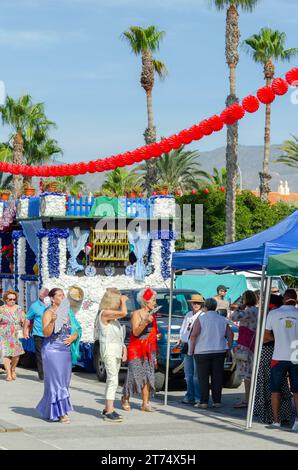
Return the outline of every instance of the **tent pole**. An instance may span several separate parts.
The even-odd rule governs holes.
[[[170,346],[171,326],[172,310],[173,302],[173,298],[174,276],[174,270],[172,267],[171,272],[171,282],[170,286],[169,315],[168,320],[167,341],[167,347],[166,368],[165,386],[164,405],[167,405],[168,391],[169,376],[170,354]]]
[[[271,290],[272,278],[266,278],[265,292],[264,293],[265,275],[265,270],[263,265],[259,308],[257,326],[253,365],[249,400],[247,417],[246,426],[246,430],[252,427],[253,412],[254,406],[258,372],[262,349],[263,343],[264,333],[266,321],[266,314],[268,310]]]

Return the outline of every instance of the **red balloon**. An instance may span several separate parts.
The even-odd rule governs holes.
[[[236,120],[239,120],[243,118],[245,114],[245,111],[243,107],[238,103],[235,103],[228,108],[229,110],[230,115]]]
[[[287,81],[289,85],[296,86],[297,88],[298,84],[298,68],[294,68],[287,72],[286,77],[286,81]]]
[[[164,139],[159,142],[159,146],[163,154],[164,153],[169,153],[171,151],[171,147],[167,139]],[[182,139],[183,143],[185,142]]]
[[[209,124],[213,131],[219,131],[223,129],[224,124],[220,117],[216,115],[213,116],[207,120]]]
[[[193,195],[197,194],[197,190],[196,189],[192,189],[191,192]]]
[[[156,142],[150,145],[152,153],[152,156],[155,157],[160,157],[158,156],[162,155],[162,150],[161,150],[158,142]]]
[[[246,112],[253,113],[255,112],[259,109],[260,103],[257,97],[253,96],[254,95],[250,95],[246,97],[245,97],[242,102],[242,105]]]
[[[213,130],[208,120],[207,119],[202,121],[199,124],[199,128],[201,131],[203,135],[207,136],[212,134]]]
[[[207,188],[206,187],[203,191],[203,193],[208,194],[209,193],[209,189]]]
[[[95,167],[97,172],[102,172],[104,168],[104,159],[99,159],[95,161]]]
[[[87,171],[87,164],[83,162],[82,162],[80,163],[79,164],[79,174],[85,174]]]
[[[280,78],[275,78],[272,83],[272,89],[275,94],[281,96],[287,93],[288,89],[288,85],[286,81],[284,79]]]
[[[198,140],[202,139],[204,135],[201,130],[199,125],[193,125],[189,130],[193,139],[194,140]]]
[[[182,145],[182,140],[176,135],[174,135],[167,139],[168,140],[170,144],[172,149],[179,149]]]
[[[230,112],[229,108],[225,108],[220,115],[220,119],[227,125],[231,125],[235,123],[236,121],[236,120],[232,114]]]
[[[275,99],[275,95],[271,86],[268,85],[261,88],[257,91],[257,96],[260,102],[264,104],[271,104]]]

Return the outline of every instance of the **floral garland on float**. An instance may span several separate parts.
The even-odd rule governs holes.
[[[41,200],[40,209],[41,216],[55,216],[59,217],[61,216],[65,216],[66,212],[65,199],[65,194],[56,192],[45,192],[40,195]]]
[[[51,278],[59,278],[66,270],[66,260],[67,258],[66,241],[69,235],[68,229],[58,229],[42,229],[37,232],[37,235],[39,239],[39,274],[40,288],[43,285],[47,285],[47,281]]]
[[[26,241],[24,233],[22,230],[12,232],[12,237],[14,248],[14,287],[17,292],[21,291],[20,290],[20,277],[22,274],[26,274]]]

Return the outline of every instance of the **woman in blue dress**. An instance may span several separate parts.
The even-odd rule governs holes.
[[[51,307],[44,312],[43,323],[44,340],[42,348],[42,357],[44,368],[44,394],[37,407],[37,409],[43,418],[62,423],[68,424],[70,420],[68,413],[73,409],[70,400],[69,389],[72,371],[72,367],[77,361],[79,357],[79,342],[82,330],[80,325],[76,319],[73,311],[69,309],[62,327],[55,334],[55,322],[57,318],[57,311],[65,296],[62,289],[54,288],[48,293],[51,300]]]

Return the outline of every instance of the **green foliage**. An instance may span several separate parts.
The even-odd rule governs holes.
[[[60,155],[63,153],[56,140],[49,137],[49,133],[51,129],[56,127],[55,123],[47,119],[43,103],[33,103],[30,95],[25,95],[16,100],[11,97],[7,97],[4,105],[0,107],[0,111],[2,119],[2,123],[11,127],[12,132],[7,143],[0,143],[0,160],[5,161],[12,161],[13,155],[13,140],[14,136],[17,132],[21,132],[23,140],[24,154],[24,164],[31,165],[39,165],[48,161],[55,155]]]
[[[217,9],[221,10],[225,8],[229,8],[232,4],[233,5],[237,8],[239,7],[243,9],[245,11],[251,12],[255,6],[259,1],[260,0],[209,0],[209,4],[214,4]]]
[[[265,64],[269,61],[273,59],[283,61],[288,61],[294,57],[298,54],[298,48],[285,49],[286,34],[277,30],[273,30],[269,28],[262,28],[259,34],[255,34],[250,37],[244,41],[243,46],[252,57],[255,62]]]
[[[287,140],[282,144],[283,145],[279,148],[285,153],[279,157],[275,160],[275,163],[283,163],[290,167],[297,168],[298,168],[298,137],[293,135],[292,134],[293,139],[291,140]]]
[[[133,191],[133,189],[137,189],[139,192],[140,187],[139,183],[141,182],[141,178],[135,173],[124,168],[119,167],[108,173],[104,182],[101,188],[104,191],[108,191],[109,194],[113,194],[116,196],[122,196],[126,193]]]
[[[162,155],[161,157],[156,160],[157,177],[158,185],[159,186],[167,185],[171,193],[174,193],[179,190],[185,191],[190,188],[195,188],[202,184],[209,175],[205,172],[201,170],[201,164],[198,160],[199,156],[200,156],[198,151],[194,151],[186,150],[183,145],[181,148]],[[143,164],[136,168],[140,175],[144,178],[147,170],[146,164]]]
[[[146,50],[150,50],[152,52],[156,52],[159,48],[161,42],[165,35],[165,31],[158,31],[156,27],[152,25],[146,28],[135,26],[130,27],[129,30],[124,32],[121,37],[128,42],[131,47],[133,52],[138,55]]]
[[[282,202],[272,205],[262,201],[249,191],[243,191],[236,197],[236,240],[240,240],[246,238],[266,229],[276,224],[292,213],[297,208]],[[176,202],[182,207],[184,203],[193,205],[192,216],[192,230],[194,230],[194,204],[203,204],[203,248],[208,248],[216,246],[223,245],[225,241],[225,194],[214,187],[208,187],[210,193],[206,194],[201,190],[196,195],[190,194],[176,198]],[[183,240],[178,242],[175,249],[180,250],[184,248]]]
[[[298,289],[298,279],[297,277],[289,276],[282,276],[282,278],[285,283],[288,287],[289,288],[293,288]]]

